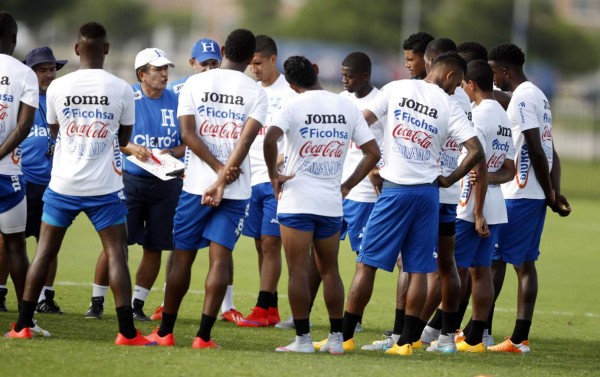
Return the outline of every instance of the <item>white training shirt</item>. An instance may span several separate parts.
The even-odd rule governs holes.
[[[27,66],[18,60],[8,55],[0,54],[0,144],[3,144],[7,138],[16,128],[19,109],[21,102],[32,107],[38,108],[39,94],[38,80],[36,74]],[[0,160],[0,175],[17,175],[21,174],[21,148],[18,146],[10,153]]]
[[[472,118],[476,133],[485,150],[488,173],[493,173],[500,169],[506,159],[514,160],[515,151],[510,128],[510,122],[502,106],[495,100],[485,99],[478,105],[474,104]],[[505,202],[499,185],[489,184],[484,203],[483,214],[488,224],[499,224],[508,222]],[[460,182],[461,190],[460,200],[457,209],[457,218],[471,222],[475,221],[474,214],[475,202],[473,188],[469,183],[469,177],[465,176]]]
[[[441,149],[439,163],[442,170],[442,175],[447,176],[451,174],[458,167],[458,163],[460,156],[462,147],[451,135],[443,145]],[[443,204],[450,204],[457,205],[459,198],[461,189],[460,186],[460,181],[458,181],[449,188],[439,188],[439,201]],[[461,87],[456,87],[454,94],[449,97],[458,103],[465,113],[470,122],[472,120],[471,109],[471,103],[470,99],[466,93]]]
[[[457,143],[461,144],[476,135],[463,109],[437,85],[421,80],[399,80],[390,83],[383,87],[375,99],[367,108],[380,119],[387,114],[387,121],[384,127],[383,156],[384,164],[379,173],[385,179],[396,184],[407,185],[425,184],[434,182],[442,172],[438,164],[441,149],[449,136],[453,136]]]
[[[552,116],[549,102],[543,92],[531,82],[523,82],[514,91],[508,107],[507,112],[512,128],[512,137],[515,145],[516,153],[515,163],[516,175],[514,180],[502,185],[502,189],[505,199],[519,199],[523,198],[534,199],[545,199],[544,192],[537,179],[528,153],[523,131],[535,128],[539,129],[542,147],[548,160],[549,172],[552,168],[553,158]]]
[[[206,145],[210,151],[221,163],[225,164],[237,143],[247,118],[252,118],[264,125],[267,111],[267,97],[265,92],[253,79],[239,71],[227,69],[214,69],[189,77],[179,95],[178,116],[195,115],[196,133]],[[186,167],[183,190],[196,195],[203,195],[206,189],[215,182],[218,176],[216,172],[187,147],[186,154]],[[225,199],[245,200],[251,197],[250,172],[249,158],[245,158],[240,166],[243,172],[235,182],[226,186],[224,194]]]
[[[281,128],[286,136],[284,175],[296,175],[285,183],[278,204],[278,213],[301,213],[335,217],[343,215],[341,190],[340,191],[343,166],[351,141],[360,146],[374,138],[360,110],[350,101],[336,94],[323,90],[309,90],[286,101],[275,117],[273,127]]]
[[[363,202],[374,203],[378,197],[369,178],[365,177],[361,182],[352,189],[346,197],[347,199],[359,202]],[[342,183],[354,172],[359,163],[363,159],[363,154],[359,146],[355,142],[350,142],[350,145],[343,168]],[[377,88],[373,88],[371,92],[364,97],[358,98],[355,94],[344,91],[339,95],[350,100],[362,111],[376,96],[379,91]],[[383,131],[383,123],[381,119],[369,126],[382,153]],[[380,163],[384,162],[381,159]]]
[[[263,126],[252,145],[249,152],[251,172],[251,186],[262,183],[269,182],[268,170],[264,158],[263,145],[267,127],[273,124],[273,119],[276,113],[281,107],[282,103],[285,99],[296,95],[297,94],[289,85],[284,76],[280,74],[277,80],[271,85],[267,87],[261,86],[265,91],[268,98],[268,106],[266,120]]]
[[[49,187],[54,191],[63,195],[82,196],[92,196],[103,195],[115,192],[123,188],[122,171],[123,164],[117,135],[120,125],[132,126],[135,122],[135,110],[133,90],[127,82],[101,69],[81,69],[53,81],[47,89],[47,124],[59,124],[59,132],[54,154],[53,165]]]

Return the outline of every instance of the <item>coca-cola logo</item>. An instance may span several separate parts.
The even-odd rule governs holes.
[[[402,138],[406,140],[414,143],[425,149],[429,148],[432,143],[432,136],[428,133],[424,131],[420,130],[413,130],[406,127],[402,123],[397,125],[394,129],[392,133],[392,137],[397,138]]]
[[[207,119],[199,126],[199,136],[209,136],[221,138],[226,139],[238,139],[240,135],[242,127],[234,122],[227,122],[223,124],[211,124]]]
[[[6,118],[7,114],[6,108],[7,110],[9,107],[8,105],[0,104],[0,120],[4,120]]]
[[[552,129],[549,127],[544,127],[544,129],[541,136],[541,140],[544,141],[551,141],[552,139]]]
[[[337,141],[332,141],[325,144],[315,144],[314,145],[312,141],[308,141],[302,145],[298,154],[302,157],[306,157],[311,156],[318,157],[341,158],[343,154],[343,149],[344,143]]]
[[[488,169],[497,169],[501,168],[506,158],[506,154],[502,153],[503,154],[497,155],[495,154],[490,157],[487,164]]]
[[[77,124],[74,120],[68,124],[66,129],[66,133],[68,137],[75,136],[80,136],[88,138],[94,138],[103,139],[107,138],[109,132],[107,123],[97,121],[89,124],[90,125],[82,124]]]
[[[443,151],[459,151],[461,146],[460,145],[454,138],[450,137],[449,137],[444,144],[441,149]]]

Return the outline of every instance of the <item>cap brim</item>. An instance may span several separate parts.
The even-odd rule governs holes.
[[[149,64],[156,67],[161,67],[167,65],[172,68],[176,67],[175,66],[170,60],[164,57],[159,57],[161,58],[156,59],[151,62],[147,63]]]
[[[57,71],[63,68],[68,62],[68,60],[58,60],[54,63],[56,63],[56,69]]]
[[[196,59],[199,63],[205,62],[212,59],[219,61],[219,62],[222,61],[222,58],[220,54],[214,53],[204,53],[199,55],[192,58]]]

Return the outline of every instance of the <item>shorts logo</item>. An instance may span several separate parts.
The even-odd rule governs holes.
[[[527,184],[529,168],[530,168],[530,159],[528,153],[528,148],[526,144],[524,144],[521,149],[520,156],[517,158],[516,163],[517,170],[516,175],[516,181],[519,188],[525,188]]]

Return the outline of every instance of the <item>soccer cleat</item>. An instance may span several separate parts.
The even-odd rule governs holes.
[[[162,320],[162,315],[164,308],[162,305],[156,308],[154,313],[151,315],[150,319],[153,321],[158,321]]]
[[[85,314],[85,318],[88,319],[102,319],[104,306],[104,297],[100,296],[96,296],[98,297],[92,297],[91,303],[89,308],[88,309]]]
[[[268,312],[269,326],[274,326],[280,322],[281,321],[278,309],[277,307],[269,307]]]
[[[441,331],[437,329],[433,328],[429,326],[426,326],[423,331],[421,335],[421,339],[422,343],[426,344],[430,344],[434,341],[438,340]]]
[[[53,290],[45,290],[44,297],[45,295],[45,299],[39,302],[38,303],[35,310],[38,313],[59,314],[59,315],[63,314],[59,306],[54,299],[55,293]]]
[[[139,321],[143,321],[143,322],[152,320],[143,312],[144,301],[138,299],[134,299],[133,302],[132,306],[133,312],[133,319]]]
[[[11,329],[9,332],[5,333],[5,337],[7,338],[18,339],[31,339],[33,336],[31,332],[31,329],[27,327],[23,328],[21,331],[17,332],[14,329],[14,328],[16,324],[15,323],[11,323],[10,325]]]
[[[30,327],[30,330],[33,335],[41,337],[50,337],[51,335],[49,331],[43,329],[38,325],[36,320],[32,320],[34,324],[34,326]]]
[[[143,336],[140,330],[137,330],[137,333],[135,337],[131,339],[127,338],[120,333],[117,336],[114,343],[115,345],[130,346],[155,346],[158,344],[155,342],[150,340]]]
[[[440,340],[433,341],[430,345],[426,350],[428,352],[451,353],[456,353],[457,351],[457,345],[454,341],[450,339],[450,341],[441,338],[442,336],[441,337],[440,335]]]
[[[361,347],[361,350],[374,351],[384,351],[388,349],[393,347],[395,343],[396,343],[392,337],[393,336],[389,336],[382,340],[373,341],[370,345],[366,345]]]
[[[508,336],[504,341],[494,346],[487,347],[487,351],[494,352],[518,353],[529,353],[530,349],[528,340],[524,340],[522,343],[516,344],[511,341]]]
[[[459,330],[458,329],[455,333],[455,343],[458,343],[466,339],[466,336],[463,331]]]
[[[353,351],[355,348],[355,343],[353,338],[343,342],[343,350],[346,351]],[[328,341],[328,339],[324,339],[321,341],[312,343],[315,349],[317,350],[321,350],[321,348],[327,345]]]
[[[310,334],[305,334],[301,336],[296,336],[295,341],[286,346],[278,347],[274,350],[277,352],[287,352],[310,353],[315,353],[315,348],[312,341]]]
[[[355,332],[362,332],[363,330],[362,323],[358,322],[356,325],[355,330]]]
[[[495,344],[494,339],[492,335],[486,334],[485,331],[482,340],[485,347],[493,346]]]
[[[171,347],[175,345],[174,338],[173,334],[168,334],[163,337],[161,337],[158,333],[159,328],[157,327],[156,327],[153,332],[145,337],[148,341],[153,342],[160,346],[171,346]]]
[[[421,340],[422,339],[418,339],[418,340],[414,342],[413,341],[411,345],[413,350],[417,350],[422,348],[423,346],[423,344]]]
[[[229,322],[236,323],[245,318],[243,316],[239,311],[233,308],[226,312],[221,314],[219,318],[220,320]]]
[[[327,339],[324,344],[320,347],[319,352],[328,352],[334,355],[340,355],[344,353],[343,336],[341,332],[337,332],[335,333],[330,333]]]
[[[196,337],[193,342],[192,344],[192,348],[197,349],[217,349],[221,348],[220,346],[215,343],[213,339],[211,339],[207,342],[203,340],[199,337]]]
[[[0,312],[7,312],[8,310],[6,306],[6,296],[8,292],[8,289],[6,288],[0,288]]]
[[[268,310],[262,308],[257,306],[256,305],[248,316],[236,322],[237,326],[244,327],[268,327],[270,323],[269,320],[269,314]]]
[[[390,355],[394,355],[409,356],[413,354],[413,349],[411,344],[406,344],[402,346],[397,345],[399,344],[394,344],[394,346],[393,347],[386,350],[385,353]]]
[[[463,340],[462,342],[456,343],[456,348],[458,352],[477,353],[481,353],[485,352],[485,346],[482,342],[478,344],[473,346],[468,344],[467,342]]]
[[[275,325],[275,328],[282,329],[295,329],[295,326],[292,315],[291,317],[290,315],[286,320],[281,321]]]

